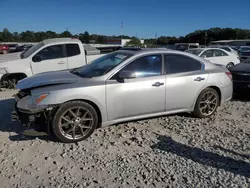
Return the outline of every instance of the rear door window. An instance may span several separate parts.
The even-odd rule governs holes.
[[[214,55],[215,57],[228,56],[224,51],[220,50],[216,50],[218,49],[214,50]]]
[[[187,56],[176,54],[169,54],[164,56],[166,57],[164,58],[165,62],[166,73],[169,74],[174,74],[178,73],[189,72],[194,71],[201,70],[202,66],[202,64],[198,61],[197,60]]]
[[[201,57],[206,58],[214,57],[213,56],[213,50],[208,50],[204,51],[201,55]]]
[[[78,44],[66,44],[67,57],[70,57],[75,56],[80,54],[80,49]]]

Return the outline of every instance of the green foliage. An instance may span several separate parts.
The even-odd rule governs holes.
[[[86,30],[83,34],[81,32],[79,35],[79,39],[84,43],[89,43],[90,40],[94,40],[95,38],[95,37],[91,39],[89,34]]]
[[[157,43],[157,45],[164,45],[177,43],[184,42],[197,42],[201,44],[208,44],[212,41],[217,40],[243,39],[250,39],[250,30],[245,29],[233,28],[222,28],[214,27],[216,28],[211,28],[207,30],[197,30],[184,36],[177,37],[171,36],[160,36],[157,40],[154,38],[149,39],[145,39],[145,44],[149,47],[155,47]],[[41,31],[35,32],[27,30],[20,33],[15,32],[11,33],[7,28],[4,28],[2,32],[0,30],[0,41],[7,42],[38,42],[48,38],[65,37],[76,37],[80,39],[84,43],[88,43],[92,42],[99,43],[104,43],[108,36],[93,34],[90,35],[87,31],[76,35],[72,35],[69,31],[65,31],[61,33],[57,33],[52,31],[47,31],[45,32]],[[143,47],[139,39],[135,37],[132,37],[130,42],[126,45],[134,46],[138,46]],[[129,39],[131,37],[122,35],[124,36],[110,36],[118,39],[122,38],[120,37]]]
[[[140,39],[136,38],[137,37],[132,37],[130,41],[125,44],[125,46],[129,47],[127,46],[132,47],[143,47],[145,46],[141,43]]]

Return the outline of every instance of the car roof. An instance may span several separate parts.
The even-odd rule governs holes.
[[[201,58],[199,56],[185,52],[186,51],[182,52],[184,51],[175,50],[164,48],[122,48],[119,50],[120,52],[129,53],[133,55],[142,55],[150,53],[167,53],[165,54],[170,53],[178,54],[182,55],[181,54],[189,56],[199,60],[201,60]],[[204,48],[200,48],[201,50],[204,50]],[[199,49],[199,48],[195,48],[195,49]]]
[[[82,42],[78,39],[74,38],[49,38],[51,39],[47,39],[43,40],[43,43],[46,45],[54,43],[73,43],[71,42],[77,43]]]
[[[192,48],[190,49],[189,49],[186,51],[191,50],[204,50],[208,48]]]

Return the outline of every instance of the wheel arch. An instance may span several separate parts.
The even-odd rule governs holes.
[[[97,128],[100,128],[102,123],[102,119],[103,120],[101,111],[97,104],[89,100],[85,99],[72,99],[74,100],[70,100],[65,102],[64,103],[76,101],[82,101],[87,103],[91,105],[92,106],[94,106],[92,107],[96,110],[98,117],[98,124]]]
[[[216,90],[217,94],[218,92],[219,98],[219,107],[221,105],[222,95],[220,88],[217,86],[211,85],[213,86],[209,86],[205,88],[211,88],[215,90]]]
[[[5,74],[1,77],[1,81],[7,80],[8,78],[13,77],[11,78],[19,77],[17,78],[22,78],[22,79],[27,77],[27,75],[26,74],[21,72],[16,72],[18,73],[9,73]]]
[[[13,86],[10,81],[13,79],[17,79],[16,80],[15,84],[19,81],[27,77],[28,76],[24,73],[20,72],[21,73],[9,73],[5,74],[1,77],[0,84],[1,85],[4,87],[11,88],[13,88]]]
[[[195,100],[193,107],[194,107],[198,99],[198,98],[202,91],[208,88],[212,88],[212,89],[216,90],[217,94],[218,92],[219,98],[219,107],[221,105],[222,95],[221,91],[219,87],[215,85],[209,85],[211,86],[207,86],[202,89],[198,94]]]

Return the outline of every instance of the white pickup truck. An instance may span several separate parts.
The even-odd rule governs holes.
[[[2,55],[0,55],[0,87],[14,88],[16,83],[23,78],[31,76],[40,73],[52,71],[64,70],[76,68],[84,65],[104,55],[105,54],[86,55],[87,52],[83,44],[80,40],[76,39],[68,38],[55,38],[44,40],[37,44],[33,46],[28,50],[21,53],[17,53]]]

